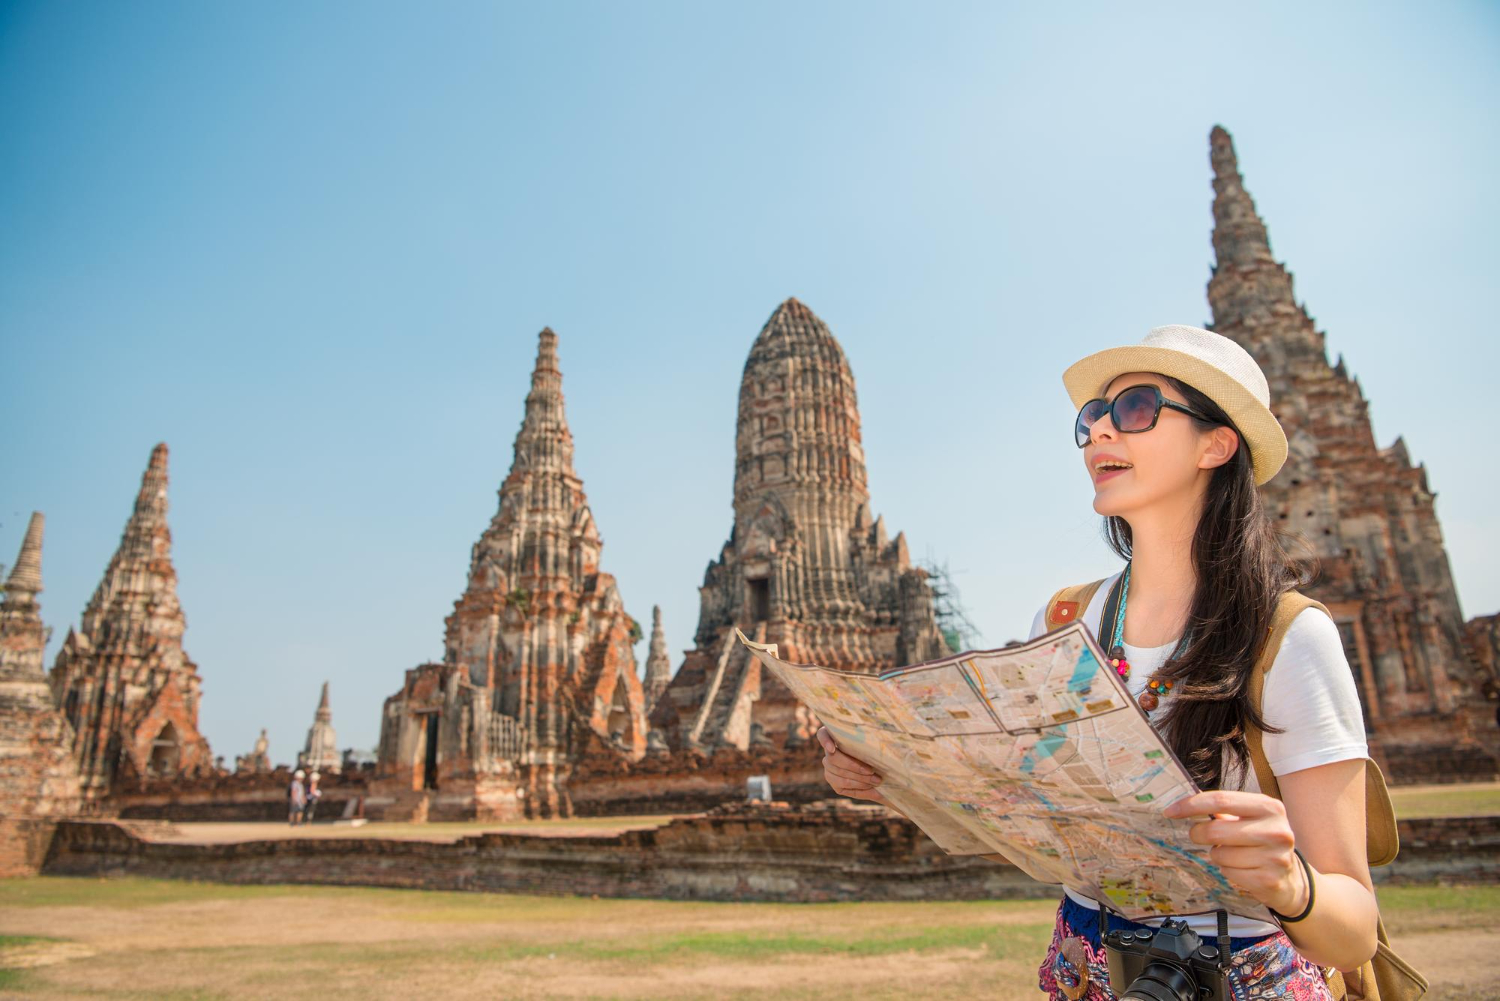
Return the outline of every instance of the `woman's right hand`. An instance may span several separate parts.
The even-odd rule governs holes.
[[[843,796],[880,803],[884,800],[877,788],[882,780],[880,775],[866,764],[839,750],[832,734],[826,727],[820,727],[815,736],[825,752],[823,760],[825,779],[835,792]]]

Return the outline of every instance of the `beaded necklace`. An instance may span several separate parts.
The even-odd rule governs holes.
[[[1130,674],[1130,665],[1125,656],[1123,644],[1123,632],[1127,610],[1131,565],[1128,563],[1115,592],[1106,603],[1105,615],[1112,632],[1109,655],[1111,667],[1115,669],[1122,681],[1128,681]],[[1147,681],[1147,688],[1138,695],[1137,702],[1147,714],[1159,707],[1160,699],[1171,694],[1174,681],[1154,675]],[[1180,652],[1186,640],[1185,635],[1167,661]],[[1112,600],[1118,595],[1118,602]]]

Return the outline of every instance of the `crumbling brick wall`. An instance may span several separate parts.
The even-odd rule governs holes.
[[[370,839],[297,839],[205,845],[150,842],[117,821],[66,821],[58,824],[43,871],[50,875],[103,876],[127,875],[248,884],[306,883],[522,893],[733,901],[967,900],[1056,897],[1059,888],[1035,882],[1012,866],[945,854],[909,822],[878,807],[833,801],[797,810],[780,807],[737,808],[611,837],[552,837],[493,833],[446,843]],[[1401,821],[1402,851],[1395,864],[1375,871],[1378,881],[1393,884],[1439,880],[1492,883],[1500,881],[1500,816]]]

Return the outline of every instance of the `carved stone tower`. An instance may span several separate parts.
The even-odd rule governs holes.
[[[572,814],[566,783],[587,730],[630,760],[646,752],[643,694],[632,649],[637,627],[625,610],[613,577],[598,568],[602,542],[573,463],[573,441],[565,416],[555,333],[543,330],[510,472],[499,489],[499,509],[472,550],[468,586],[447,618],[444,661],[410,670],[403,690],[386,701],[376,781],[388,814],[454,818],[552,817]]]
[[[730,538],[705,575],[695,647],[653,711],[652,722],[673,746],[703,748],[798,743],[810,736],[807,712],[777,681],[760,675],[757,662],[732,640],[733,627],[778,644],[783,658],[848,670],[875,672],[949,653],[937,626],[925,572],[911,565],[903,534],[889,539],[884,523],[871,512],[854,379],[844,352],[825,324],[794,297],[781,304],[760,331],[745,365],[739,398],[733,502],[734,522]]]
[[[119,546],[84,611],[80,628],[68,630],[49,679],[55,696],[76,733],[74,746],[86,798],[103,797],[119,781],[197,774],[212,768],[211,752],[197,725],[201,684],[196,666],[182,648],[186,620],[178,600],[167,517],[167,446],[159,443],[153,450]]]
[[[670,658],[662,625],[660,606],[654,606],[651,633],[643,683],[647,715],[670,683],[672,673]]]
[[[35,873],[48,840],[37,822],[77,813],[81,805],[80,779],[72,753],[72,729],[57,710],[42,664],[47,636],[36,595],[42,590],[41,557],[44,518],[33,512],[17,561],[5,582],[0,603],[0,877]]]
[[[322,686],[320,701],[315,714],[315,720],[307,735],[303,751],[299,754],[298,763],[301,768],[338,774],[342,769],[342,760],[337,748],[336,733],[332,725],[329,695],[329,685],[326,680]]]
[[[1396,779],[1482,777],[1495,774],[1497,743],[1494,727],[1479,719],[1462,617],[1424,465],[1413,466],[1401,438],[1383,449],[1375,443],[1367,401],[1342,361],[1329,365],[1323,335],[1293,295],[1292,275],[1272,257],[1267,231],[1243,185],[1231,136],[1219,126],[1210,133],[1216,266],[1208,287],[1214,330],[1237,341],[1258,360],[1270,384],[1272,408],[1287,433],[1291,449],[1285,468],[1262,490],[1268,511],[1282,529],[1305,538],[1321,568],[1312,592],[1337,618],[1371,731]]]

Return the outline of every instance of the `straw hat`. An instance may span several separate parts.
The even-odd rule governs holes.
[[[1128,372],[1156,373],[1177,379],[1209,397],[1227,414],[1250,450],[1256,485],[1267,483],[1284,464],[1289,446],[1284,432],[1270,409],[1268,381],[1250,354],[1231,339],[1197,327],[1172,325],[1153,328],[1139,344],[1111,348],[1085,357],[1068,368],[1062,378],[1075,408],[1100,395],[1111,380]]]

